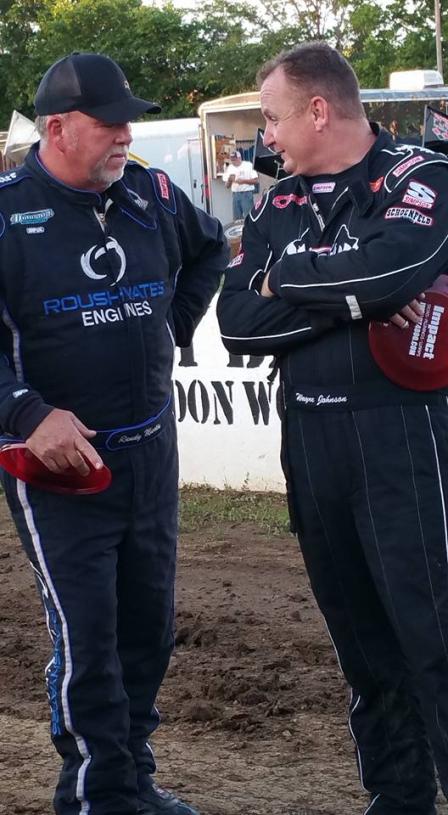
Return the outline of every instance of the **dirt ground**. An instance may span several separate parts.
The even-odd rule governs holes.
[[[353,747],[346,725],[347,693],[323,624],[311,596],[303,566],[293,536],[273,537],[252,524],[211,524],[205,530],[180,536],[177,601],[177,649],[158,702],[164,719],[153,742],[159,764],[158,783],[175,789],[182,797],[198,807],[202,815],[361,815],[368,803],[356,776]],[[20,549],[3,502],[0,497],[0,815],[52,815],[52,789],[58,769],[58,760],[49,742],[46,698],[43,683],[43,670],[51,651],[29,567]]]

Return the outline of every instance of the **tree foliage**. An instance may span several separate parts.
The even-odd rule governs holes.
[[[74,50],[104,52],[119,61],[135,94],[161,102],[164,117],[195,115],[202,100],[255,88],[256,69],[269,57],[302,41],[325,39],[342,50],[354,67],[364,88],[386,86],[389,71],[416,67],[435,68],[434,0],[389,0],[388,6],[378,0],[260,0],[253,6],[238,0],[206,0],[192,9],[180,9],[167,2],[162,5],[143,5],[142,0],[0,0],[0,129],[7,127],[12,110],[17,109],[29,116],[33,116],[33,98],[38,83],[46,68],[55,60]],[[444,12],[442,18],[444,42],[448,44],[448,14]],[[448,73],[448,53],[445,46],[444,59]]]

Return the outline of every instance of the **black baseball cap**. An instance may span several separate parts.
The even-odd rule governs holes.
[[[157,113],[161,111],[160,106],[156,103],[133,96],[128,81],[118,64],[107,56],[99,54],[74,52],[54,63],[45,73],[39,85],[35,98],[35,109],[38,116],[77,111],[112,124],[132,121],[146,112]]]

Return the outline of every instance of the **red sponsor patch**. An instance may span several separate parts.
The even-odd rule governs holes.
[[[307,196],[302,196],[300,197],[294,194],[290,194],[286,195],[281,195],[275,196],[272,202],[273,206],[280,209],[286,208],[290,203],[294,203],[299,206],[305,205],[307,202]]]
[[[370,182],[370,189],[375,193],[379,191],[383,185],[384,180],[384,176],[382,176],[375,180]]]
[[[167,200],[170,198],[167,177],[161,173],[156,173],[159,184],[160,191],[161,197]]]
[[[398,166],[392,173],[395,177],[399,177],[406,172],[406,170],[418,163],[422,162],[425,159],[421,156],[414,156]]]

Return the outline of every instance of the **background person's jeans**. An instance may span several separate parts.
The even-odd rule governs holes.
[[[244,219],[252,207],[253,203],[253,191],[240,191],[232,194],[233,212],[233,219],[235,220]]]

